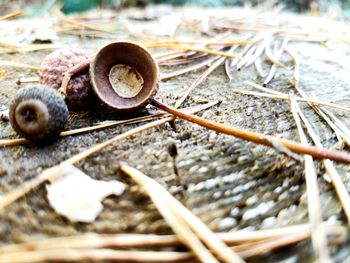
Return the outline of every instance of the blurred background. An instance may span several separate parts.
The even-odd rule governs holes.
[[[336,19],[349,20],[350,16],[350,0],[278,0],[265,0],[205,0],[156,0],[45,0],[0,0],[0,12],[3,14],[7,12],[19,9],[24,10],[25,8],[28,14],[46,13],[53,5],[57,4],[61,6],[64,13],[84,12],[85,11],[96,8],[102,8],[119,9],[127,7],[143,7],[156,4],[180,6],[189,5],[195,5],[205,7],[212,7],[239,6],[256,7],[265,9],[269,9],[278,7],[282,10],[291,12],[306,13],[310,13],[313,15],[319,15],[331,17]]]

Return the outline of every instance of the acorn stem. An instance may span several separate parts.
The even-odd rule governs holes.
[[[59,91],[66,95],[67,89],[68,84],[72,76],[85,70],[89,68],[90,63],[90,59],[87,59],[68,69],[63,75],[61,87],[60,87]]]
[[[293,152],[300,154],[307,154],[319,159],[329,159],[340,162],[346,163],[350,163],[350,155],[345,152],[339,151],[334,151],[326,149],[322,149],[314,146],[306,146],[296,142],[289,140],[266,135],[254,132],[247,131],[213,121],[202,118],[192,114],[189,114],[162,103],[158,100],[152,99],[151,103],[156,107],[167,112],[172,114],[182,119],[186,120],[217,132],[222,133],[236,137],[241,139],[268,146],[274,148],[275,142],[290,150]]]

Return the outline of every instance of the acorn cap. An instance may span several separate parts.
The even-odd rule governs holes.
[[[116,42],[108,45],[99,50],[99,51],[91,62],[90,67],[90,75],[93,88],[96,94],[104,103],[117,110],[126,111],[137,110],[147,105],[155,95],[158,88],[159,72],[157,63],[146,49],[136,44],[128,42]]]
[[[40,85],[36,85],[20,89],[11,102],[9,108],[9,112],[10,122],[13,128],[16,132],[29,140],[39,143],[45,143],[57,138],[61,131],[63,130],[68,118],[68,110],[63,98],[57,91],[49,87]]]

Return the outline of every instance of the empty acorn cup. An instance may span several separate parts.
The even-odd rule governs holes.
[[[122,111],[135,111],[141,109],[151,102],[158,89],[159,73],[158,67],[156,62],[147,50],[139,45],[129,42],[115,42],[108,45],[99,50],[95,57],[92,60],[90,64],[90,73],[92,86],[99,99],[114,109]]]

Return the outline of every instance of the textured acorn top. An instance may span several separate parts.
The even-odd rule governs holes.
[[[62,48],[51,53],[42,61],[39,72],[39,79],[40,83],[48,86],[57,90],[61,87],[63,74],[74,66],[84,61],[88,60],[88,56],[85,51],[74,48]],[[95,96],[94,96],[90,82],[90,78],[88,70],[87,68],[86,70],[73,76],[69,82],[67,88],[65,99],[69,109],[72,110],[84,110],[89,108],[94,101]]]
[[[50,87],[39,85],[34,86],[23,88],[19,90],[11,102],[9,108],[9,114],[11,125],[15,131],[27,139],[40,143],[45,143],[57,137],[64,127],[68,118],[68,109],[61,95]]]
[[[128,42],[115,42],[104,47],[97,53],[90,66],[90,71],[91,81],[94,91],[101,100],[108,105],[118,110],[126,111],[137,110],[147,105],[157,92],[158,87],[159,73],[157,64],[149,52],[144,48],[136,44]]]

